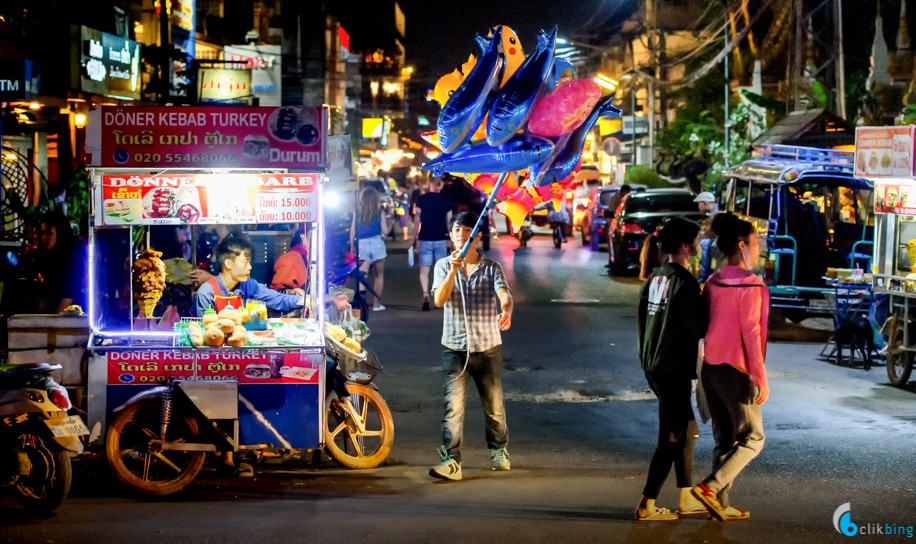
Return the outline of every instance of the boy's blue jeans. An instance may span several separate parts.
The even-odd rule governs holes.
[[[444,414],[441,425],[443,445],[451,457],[461,463],[461,449],[468,383],[473,378],[483,405],[486,423],[486,441],[490,450],[507,447],[508,433],[501,380],[503,365],[501,346],[496,346],[484,352],[471,353],[466,370],[465,365],[467,352],[445,349],[443,356],[444,386]]]

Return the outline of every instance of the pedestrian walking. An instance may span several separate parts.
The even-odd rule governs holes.
[[[705,338],[704,363],[701,370],[701,380],[712,423],[715,442],[712,472],[691,490],[693,495],[702,502],[713,517],[722,521],[748,519],[750,512],[730,506],[729,491],[736,477],[761,451],[765,442],[761,406],[768,400],[769,390],[764,362],[766,349],[769,297],[768,291],[762,280],[752,272],[760,256],[758,233],[753,224],[727,212],[715,215],[710,227],[717,237],[718,249],[727,257],[727,264],[712,275],[706,282],[704,293],[709,306],[710,322]]]
[[[387,215],[380,205],[380,194],[375,188],[367,186],[360,191],[358,214],[354,215],[351,231],[351,252],[355,252],[358,242],[358,253],[361,260],[359,267],[368,280],[370,268],[375,269],[375,276],[373,286],[376,298],[372,307],[372,311],[382,311],[386,309],[381,300],[383,295],[384,283],[385,261],[387,254],[385,243],[381,234],[388,232],[389,228]]]
[[[430,311],[429,294],[429,276],[431,268],[434,264],[448,255],[449,221],[452,211],[452,201],[447,195],[441,192],[443,184],[442,179],[437,177],[430,180],[428,192],[419,196],[415,207],[414,228],[414,235],[412,243],[419,256],[419,275],[422,294],[422,311]]]
[[[700,245],[701,253],[698,265],[698,274],[697,279],[701,284],[705,282],[712,273],[714,268],[713,258],[716,251],[715,238],[711,233],[709,227],[712,217],[718,213],[718,206],[715,200],[715,196],[709,192],[702,192],[695,197],[694,202],[698,204],[698,209],[705,217],[701,224],[703,228],[701,232],[701,238]]]
[[[443,325],[444,416],[441,423],[442,443],[438,450],[441,461],[429,470],[430,477],[461,481],[463,429],[468,383],[473,378],[482,402],[486,424],[486,438],[493,470],[508,471],[511,466],[507,450],[508,434],[501,379],[503,364],[501,345],[501,331],[510,330],[514,302],[501,264],[477,252],[478,233],[464,258],[460,257],[461,249],[469,238],[478,217],[463,211],[451,219],[450,234],[456,249],[451,255],[436,262],[433,287],[435,304],[444,308]]]
[[[671,218],[656,236],[662,253],[669,259],[652,273],[641,289],[638,316],[638,346],[641,366],[651,389],[658,399],[659,428],[657,445],[650,464],[642,498],[635,511],[636,519],[642,521],[676,520],[680,515],[706,514],[705,508],[691,496],[693,451],[698,433],[691,402],[692,381],[696,376],[698,342],[707,331],[708,315],[698,284],[689,270],[689,259],[698,252],[700,226],[695,222],[681,218]],[[656,506],[656,501],[673,464],[679,490],[679,512]]]

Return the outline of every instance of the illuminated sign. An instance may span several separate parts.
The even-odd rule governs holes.
[[[171,107],[136,106],[132,107],[104,107],[91,111],[86,148],[89,165],[126,168],[291,168],[299,170],[324,170],[326,163],[326,139],[328,123],[328,108],[303,106],[261,107],[238,106],[202,107]]]
[[[123,99],[136,100],[140,99],[140,43],[82,26],[80,30],[81,51],[80,70],[80,89],[86,92]]]
[[[250,70],[201,68],[198,76],[199,88],[199,100],[203,103],[218,103],[227,104],[245,102],[252,96],[252,75]]]
[[[381,138],[390,131],[390,123],[386,120],[382,118],[364,118],[362,121],[362,138]]]
[[[0,99],[4,100],[27,99],[39,95],[39,86],[40,82],[37,65],[28,59],[12,59],[8,60],[0,60]]]
[[[277,45],[232,45],[224,47],[224,56],[226,61],[245,63],[233,66],[248,68],[251,72],[251,83],[250,94],[258,97],[260,106],[280,106],[282,95],[282,74],[281,47]]]

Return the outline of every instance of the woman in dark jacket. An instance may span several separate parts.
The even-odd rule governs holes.
[[[706,514],[706,509],[691,495],[693,446],[698,433],[691,404],[692,382],[696,375],[698,341],[707,332],[708,312],[695,278],[689,270],[689,258],[697,254],[700,227],[697,223],[681,218],[670,219],[655,238],[667,262],[657,268],[643,285],[640,296],[638,323],[638,343],[640,362],[650,387],[659,400],[659,429],[657,446],[650,464],[642,499],[635,512],[636,519],[642,521],[678,520],[679,515]],[[655,505],[656,500],[673,464],[680,493],[678,513]]]

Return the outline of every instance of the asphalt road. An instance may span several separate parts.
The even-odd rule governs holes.
[[[388,465],[373,470],[348,472],[325,460],[316,468],[298,459],[272,459],[258,466],[255,478],[226,477],[210,470],[184,493],[156,500],[136,498],[115,484],[101,463],[79,463],[71,497],[52,517],[39,518],[5,501],[0,509],[0,542],[230,543],[235,542],[629,542],[905,542],[907,534],[843,537],[833,527],[833,513],[843,503],[851,502],[852,520],[861,527],[903,530],[916,526],[916,482],[913,477],[916,412],[915,391],[888,387],[882,365],[871,369],[839,367],[818,358],[825,336],[819,331],[792,329],[792,342],[770,341],[767,364],[773,394],[764,408],[767,447],[739,479],[731,500],[752,512],[752,520],[725,524],[699,519],[653,523],[634,523],[631,514],[640,496],[657,429],[656,402],[649,392],[636,360],[635,328],[637,280],[608,278],[603,267],[607,255],[582,250],[576,240],[556,251],[547,236],[539,236],[523,251],[507,236],[494,243],[491,255],[504,263],[516,301],[513,327],[503,338],[508,371],[504,375],[510,434],[511,472],[491,472],[476,393],[470,400],[466,423],[463,482],[431,480],[426,471],[436,460],[442,404],[440,358],[441,311],[420,312],[420,285],[401,252],[389,255],[385,294],[386,311],[370,315],[371,341],[386,367],[377,381],[395,416],[396,440]],[[695,480],[709,471],[712,443],[710,426],[704,424],[696,447]],[[660,505],[676,507],[673,474],[660,499]]]

